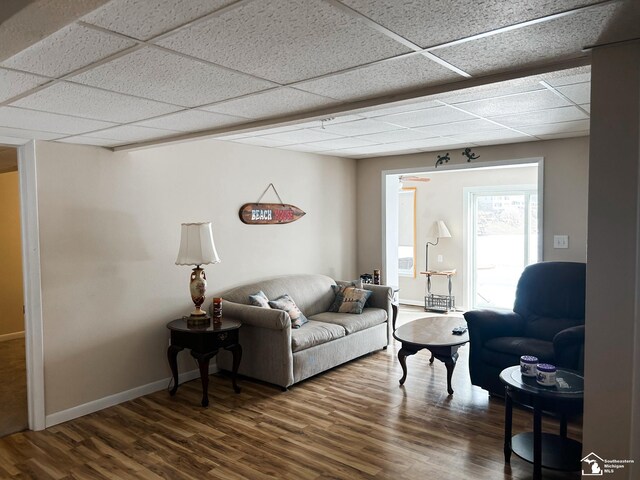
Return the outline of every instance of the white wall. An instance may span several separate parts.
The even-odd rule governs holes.
[[[481,147],[477,147],[472,150],[482,158],[473,162],[475,166],[487,162],[542,157],[544,162],[544,260],[586,261],[588,173],[588,137],[575,138]],[[358,256],[357,267],[359,273],[370,272],[382,264],[382,222],[381,175],[383,170],[416,169],[434,166],[438,152],[428,153],[360,159],[357,165]],[[553,234],[565,234],[570,236],[570,247],[565,250],[553,249]],[[449,165],[466,163],[460,150],[452,150]],[[423,269],[422,262],[417,265]]]
[[[189,267],[174,266],[179,244],[180,222],[212,220],[215,243],[222,263],[205,267],[211,294],[254,279],[288,273],[322,273],[338,278],[355,278],[355,160],[329,157],[206,140],[127,153],[114,153],[100,148],[37,142],[37,160],[43,305],[46,411],[48,415],[168,377],[166,322],[188,313],[192,305],[188,290]],[[305,217],[289,225],[248,226],[238,219],[239,206],[247,202],[255,202],[269,183],[273,181],[283,200],[307,211]],[[271,192],[263,201],[278,201]]]

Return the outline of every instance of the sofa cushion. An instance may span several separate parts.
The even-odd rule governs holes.
[[[293,353],[299,351],[334,340],[338,338],[344,337],[346,333],[344,328],[336,324],[326,323],[311,320],[297,329],[291,330],[291,345]]]
[[[291,325],[293,329],[300,328],[304,324],[308,322],[308,320],[298,307],[295,302],[288,294],[285,294],[268,303],[271,308],[286,311],[289,315],[291,319]]]
[[[347,334],[351,334],[384,323],[387,319],[387,314],[385,310],[374,308],[365,308],[360,315],[356,315],[345,313],[337,313],[329,312],[321,313],[309,318],[312,320],[339,325],[343,327]]]
[[[263,308],[271,308],[269,304],[269,300],[262,290],[254,294],[249,296],[249,300],[251,305]]]
[[[297,305],[304,314],[308,316],[327,311],[335,297],[330,285],[335,285],[335,281],[328,276],[313,274],[298,274],[272,278],[237,287],[227,291],[222,295],[225,300],[243,304],[250,304],[249,296],[260,290],[270,299],[274,299],[286,293],[295,299]]]
[[[332,288],[336,296],[334,301],[329,308],[329,312],[333,312],[357,314],[361,314],[365,304],[372,292],[368,290],[359,289],[349,285],[333,285]]]
[[[521,337],[498,337],[490,340],[485,343],[482,353],[482,357],[485,362],[492,365],[505,367],[519,364],[519,357],[523,355],[532,355],[538,357],[541,363],[549,362],[553,363],[554,359],[553,343],[533,338]]]

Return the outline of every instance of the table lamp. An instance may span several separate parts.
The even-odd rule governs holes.
[[[429,272],[428,265],[428,248],[430,244],[434,246],[438,244],[440,238],[450,238],[451,235],[446,225],[443,220],[439,220],[435,223],[433,228],[436,234],[436,243],[427,242],[426,249],[425,271]]]
[[[201,223],[182,223],[181,228],[181,239],[179,251],[175,264],[178,265],[194,265],[190,278],[190,292],[195,308],[190,315],[190,319],[199,319],[208,320],[209,317],[205,311],[201,309],[201,305],[204,303],[206,290],[206,276],[204,270],[200,266],[206,264],[219,263],[220,261],[213,240],[211,222],[203,222]]]

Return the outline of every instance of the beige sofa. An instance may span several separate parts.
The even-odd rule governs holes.
[[[242,359],[239,369],[240,374],[280,386],[284,389],[293,384],[348,361],[377,350],[385,348],[389,342],[389,320],[392,315],[392,288],[372,284],[364,287],[372,292],[362,314],[333,313],[327,311],[335,298],[331,285],[338,283],[326,275],[309,275],[282,276],[238,287],[223,293],[223,316],[242,321],[239,338],[242,349]],[[285,311],[251,306],[248,297],[261,289],[269,299],[274,299],[286,293],[290,295],[309,321],[300,328],[292,329],[290,317]],[[222,351],[217,355],[217,364],[220,369],[231,370],[232,358],[230,352]]]

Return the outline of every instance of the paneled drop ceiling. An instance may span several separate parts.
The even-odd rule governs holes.
[[[496,144],[588,135],[590,96],[589,48],[610,34],[619,18],[638,11],[634,0],[484,0],[278,0],[112,0],[0,62],[0,143],[20,144],[31,138],[118,148],[131,148],[156,142],[203,136],[248,144],[357,158],[435,150],[452,147]]]

